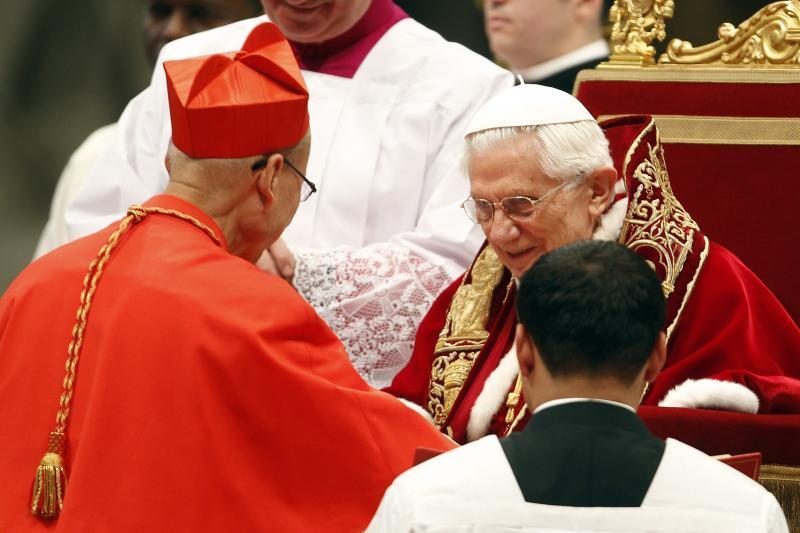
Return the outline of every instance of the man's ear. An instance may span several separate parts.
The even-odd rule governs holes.
[[[526,330],[522,324],[517,324],[516,329],[515,346],[521,374],[523,378],[528,379],[530,375],[534,372],[535,363],[534,352],[534,346]]]
[[[254,171],[255,175],[255,186],[261,199],[263,206],[266,208],[270,207],[274,201],[275,191],[280,178],[280,172],[284,163],[282,154],[272,154],[267,160],[266,164],[262,167]]]
[[[645,367],[644,378],[647,383],[653,383],[666,362],[667,357],[666,336],[664,332],[660,332],[647,363]]]
[[[589,175],[587,183],[591,187],[592,195],[590,202],[589,209],[590,214],[596,217],[602,216],[614,196],[614,190],[618,175],[616,171],[612,166],[598,168]]]

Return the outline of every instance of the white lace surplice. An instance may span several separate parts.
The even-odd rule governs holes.
[[[388,385],[394,376],[408,362],[419,322],[437,295],[452,279],[444,269],[428,262],[400,246],[389,244],[379,244],[357,250],[309,251],[299,253],[295,284],[301,293],[314,307],[343,341],[355,368],[369,383],[380,388]]]

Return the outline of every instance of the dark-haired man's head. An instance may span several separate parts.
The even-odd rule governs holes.
[[[516,347],[525,384],[525,395],[531,409],[549,400],[567,397],[587,397],[614,400],[636,406],[647,383],[654,380],[666,360],[665,336],[662,331],[665,315],[665,303],[659,279],[645,261],[628,249],[615,243],[596,241],[579,241],[543,255],[522,278],[517,297],[517,310],[520,323],[517,330]]]

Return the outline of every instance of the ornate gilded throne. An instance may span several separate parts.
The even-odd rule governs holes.
[[[706,234],[738,255],[777,296],[797,324],[800,320],[800,287],[796,266],[800,261],[800,225],[796,221],[797,186],[800,175],[800,0],[785,0],[768,4],[738,27],[726,23],[719,26],[717,41],[700,47],[674,38],[657,60],[652,41],[665,39],[667,22],[676,7],[674,0],[616,0],[610,12],[612,56],[608,62],[579,74],[573,92],[599,120],[634,114],[653,115],[660,134],[673,191]],[[656,435],[675,437],[711,454],[763,452],[761,482],[778,496],[793,530],[800,532],[800,415],[755,415],[695,409],[644,407],[639,412]]]

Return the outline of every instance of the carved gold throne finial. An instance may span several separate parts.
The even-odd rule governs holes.
[[[665,26],[665,19],[673,17],[674,7],[674,0],[615,0],[610,12],[612,54],[609,63],[637,66],[654,65],[655,50],[652,44],[654,39],[662,40],[666,37]]]
[[[758,65],[795,66],[800,65],[800,0],[784,0],[768,4],[738,27],[726,22],[718,28],[719,40],[696,48],[690,42],[677,39],[670,42],[665,53],[659,59],[659,63],[746,66]]]

